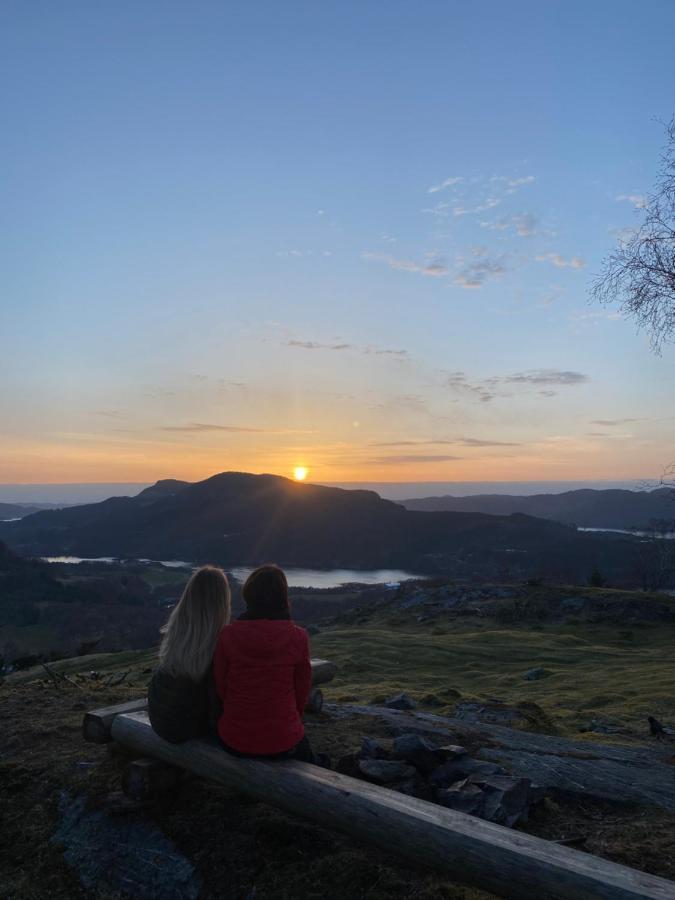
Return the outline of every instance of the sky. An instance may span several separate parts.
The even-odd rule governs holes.
[[[588,290],[605,254],[640,220],[642,201],[654,184],[666,121],[675,113],[672,49],[675,5],[669,2],[397,2],[92,2],[5,0],[0,45],[0,170],[0,483],[151,482],[159,478],[200,479],[225,469],[289,474],[300,464],[319,482],[519,481],[654,478],[675,459],[675,348],[666,345],[660,357],[617,307],[591,304]]]

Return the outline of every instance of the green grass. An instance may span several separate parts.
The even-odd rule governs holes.
[[[326,686],[327,699],[351,696],[362,702],[403,691],[419,701],[427,694],[435,694],[444,704],[428,711],[450,714],[456,701],[455,691],[470,699],[500,698],[508,703],[535,702],[544,710],[561,733],[574,734],[594,717],[610,719],[645,734],[647,714],[673,722],[675,718],[675,626],[540,625],[536,627],[499,626],[493,622],[470,620],[419,625],[414,623],[393,625],[380,622],[329,629],[311,639],[314,654],[336,661],[339,673],[334,683]],[[522,676],[528,669],[541,666],[553,674],[538,681],[526,681]],[[432,633],[441,627],[446,630],[445,634]]]

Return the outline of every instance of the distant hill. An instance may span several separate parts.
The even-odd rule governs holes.
[[[36,505],[6,503],[0,502],[0,521],[15,518],[21,518],[34,512],[38,511],[43,507]]]
[[[369,569],[395,567],[426,574],[441,573],[465,578],[545,576],[573,582],[585,579],[595,567],[620,583],[631,583],[632,550],[638,545],[631,537],[584,534],[560,524],[520,514],[499,517],[479,512],[449,511],[426,513],[410,511],[369,491],[339,489],[295,482],[277,476],[227,472],[194,484],[164,480],[133,497],[112,498],[99,503],[36,513],[17,522],[0,525],[0,537],[21,554],[30,556],[69,555],[84,557],[113,556],[122,558],[179,559],[197,563],[211,561],[225,566],[252,565],[271,560],[287,566]]]
[[[499,495],[491,494],[462,497],[448,496],[431,497],[401,501],[401,505],[412,511],[438,512],[443,511],[482,513],[494,515],[508,515],[520,513],[582,527],[605,528],[644,529],[654,521],[675,520],[675,491],[668,488],[660,488],[650,491],[608,490],[581,489],[557,494],[539,494],[528,496]]]

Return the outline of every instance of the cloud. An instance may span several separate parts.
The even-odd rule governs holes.
[[[494,277],[498,277],[506,273],[507,269],[503,262],[503,257],[498,259],[493,260],[481,258],[484,248],[474,248],[481,253],[476,253],[477,258],[467,263],[455,276],[454,283],[465,289],[473,289],[480,288],[488,278]]]
[[[451,455],[438,455],[434,454],[424,455],[404,455],[398,455],[378,457],[370,460],[369,463],[375,465],[400,464],[414,463],[415,464],[445,462],[459,460],[463,457]]]
[[[465,215],[483,212],[493,208],[501,204],[501,198],[489,197],[485,201],[474,207],[467,208],[462,206],[456,206],[452,208],[453,216],[457,217]]]
[[[523,186],[529,184],[533,183],[536,179],[532,174],[527,176],[510,179],[507,182],[508,187],[511,191]]]
[[[580,269],[585,266],[585,262],[582,258],[575,256],[568,259],[557,253],[549,252],[549,253],[535,256],[536,261],[546,261],[550,262],[555,266],[559,268],[567,268]]]
[[[629,194],[620,194],[615,197],[615,201],[620,202],[627,202],[632,203],[635,209],[644,209],[647,205],[647,198],[643,195],[635,193]]]
[[[305,341],[294,339],[286,341],[286,346],[294,347],[309,350],[321,350],[342,351],[355,349],[354,345],[347,343],[323,343],[312,341]]]
[[[446,179],[438,185],[433,186],[428,189],[428,193],[435,193],[445,189],[446,188],[463,182],[464,178],[460,176],[454,176]]]
[[[109,410],[102,409],[100,410],[91,410],[89,415],[94,415],[109,418],[117,418],[121,415],[120,411],[115,409]]]
[[[630,423],[634,423],[640,421],[638,418],[620,418],[616,419],[607,419],[591,420],[590,424],[606,427],[617,426]]]
[[[432,261],[426,264],[421,264],[411,260],[398,258],[385,254],[366,251],[361,253],[361,258],[369,261],[384,262],[392,268],[413,273],[421,273],[422,275],[434,277],[445,277],[448,273],[448,268],[442,260],[438,259]]]
[[[184,425],[175,425],[159,426],[158,430],[166,432],[199,433],[221,432],[232,433],[250,433],[279,435],[306,434],[316,434],[314,430],[292,429],[272,430],[264,428],[230,425],[225,425],[206,423],[189,423]]]
[[[252,427],[240,426],[223,425],[204,423],[190,423],[183,425],[174,425],[160,426],[158,430],[169,432],[179,432],[198,433],[217,432],[240,433],[265,433],[266,429]]]
[[[369,345],[362,351],[368,355],[393,356],[401,359],[410,357],[407,350],[400,350],[381,348]]]
[[[472,438],[457,438],[453,439],[408,440],[385,442],[374,442],[369,446],[380,447],[413,446],[456,445],[470,447],[511,447],[522,446],[518,443]]]
[[[539,369],[526,372],[516,373],[505,377],[503,381],[508,384],[559,385],[574,385],[589,382],[589,377],[582,373],[569,370],[543,369]]]
[[[484,383],[478,382],[473,382],[468,379],[465,373],[461,371],[448,373],[445,383],[448,388],[462,392],[468,393],[474,396],[481,402],[489,402],[497,396],[495,392]]]
[[[400,349],[381,348],[374,345],[369,345],[362,348],[356,345],[345,342],[340,342],[326,343],[308,340],[291,339],[285,342],[285,346],[289,346],[306,350],[353,351],[359,352],[367,355],[388,356],[403,359],[409,358],[408,350]]]
[[[538,392],[541,396],[548,397],[552,397],[557,396],[557,392],[552,390],[542,390]]]
[[[480,226],[491,230],[505,231],[513,228],[519,237],[532,237],[539,234],[539,221],[536,216],[530,213],[522,213],[511,217],[505,216],[495,220],[489,221],[481,221]]]

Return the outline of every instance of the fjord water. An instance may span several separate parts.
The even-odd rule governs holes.
[[[384,584],[392,584],[423,577],[406,571],[395,569],[364,570],[344,569],[321,570],[305,568],[284,568],[290,586],[312,588],[336,588],[346,584],[356,583],[369,585]],[[111,564],[125,562],[113,557],[83,558],[72,556],[43,557],[44,562],[76,565],[80,563],[104,563]],[[148,563],[158,563],[169,568],[194,568],[192,563],[180,560],[155,561],[142,559],[137,562]],[[240,582],[244,581],[253,569],[245,567],[235,567],[227,570]]]

